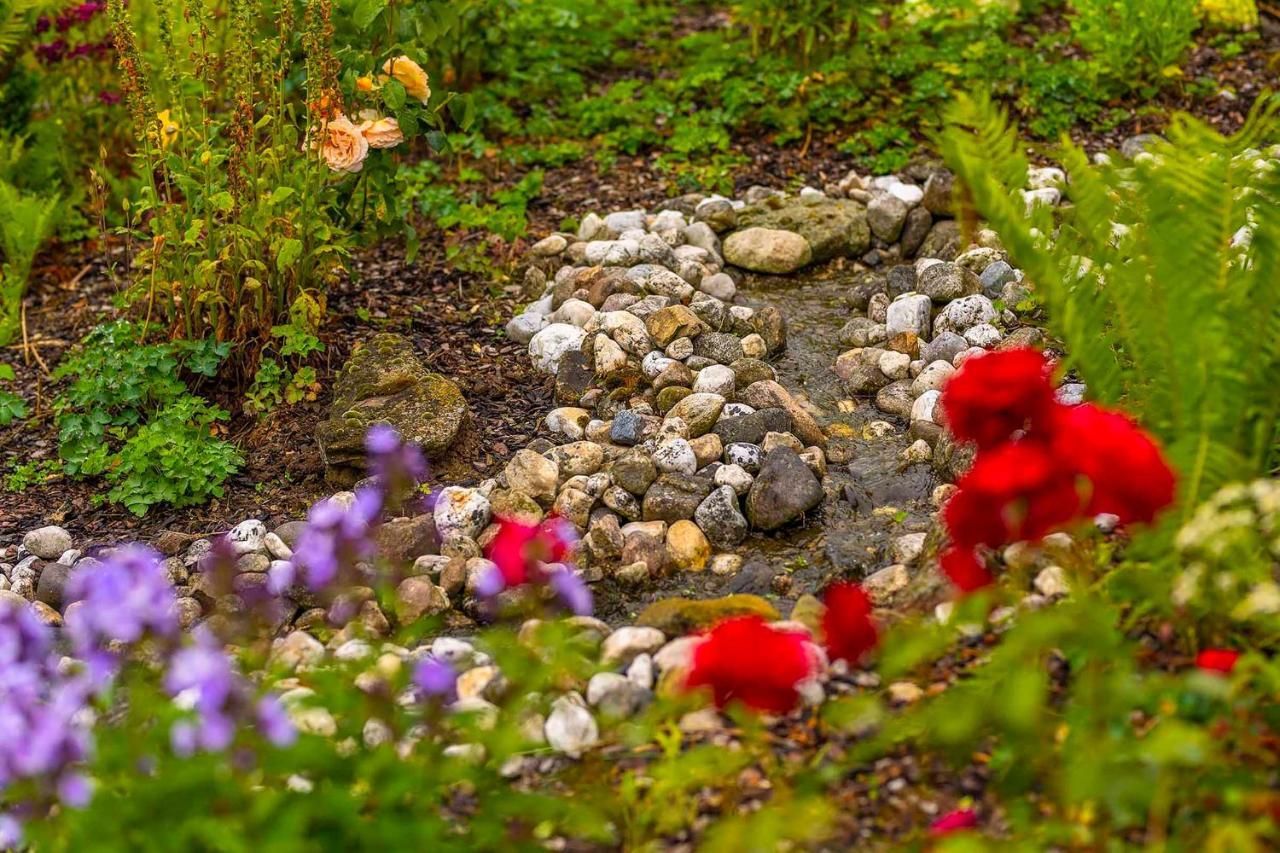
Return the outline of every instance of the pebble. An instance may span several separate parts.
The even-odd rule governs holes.
[[[238,524],[226,534],[226,539],[230,544],[234,553],[238,555],[260,552],[265,549],[265,539],[267,532],[265,525],[257,519],[248,519]]]
[[[51,525],[32,530],[26,533],[22,540],[22,546],[28,552],[43,560],[58,560],[63,553],[71,548],[73,543],[71,535],[64,528]]]

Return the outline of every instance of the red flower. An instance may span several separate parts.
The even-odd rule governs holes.
[[[843,659],[855,665],[865,654],[876,646],[878,641],[878,630],[871,616],[872,606],[870,599],[859,585],[852,583],[838,583],[829,587],[825,595],[826,610],[824,614],[822,626],[829,655],[832,660]]]
[[[954,543],[967,549],[981,544],[995,547],[1016,541],[1039,538],[1063,526],[1079,515],[1081,503],[1072,471],[1063,464],[1064,457],[1054,455],[1048,445],[1025,438],[979,454],[973,467],[958,483],[958,491],[945,505],[943,516]]]
[[[944,386],[941,401],[951,431],[958,439],[975,441],[981,449],[991,448],[1011,439],[1015,432],[1044,421],[1056,405],[1051,377],[1051,366],[1042,353],[1028,348],[1016,348],[969,358]]]
[[[1218,648],[1212,648],[1203,650],[1196,655],[1195,665],[1203,671],[1225,674],[1230,674],[1234,669],[1241,654],[1235,650]]]
[[[951,812],[939,818],[932,823],[930,829],[930,834],[934,836],[944,836],[959,831],[978,828],[978,817],[975,811],[971,809],[959,809]]]
[[[500,570],[505,587],[515,587],[541,578],[541,572],[537,563],[559,562],[569,555],[575,542],[571,527],[565,520],[553,517],[536,526],[527,525],[511,519],[498,518],[499,531],[489,546],[488,557]]]
[[[1051,440],[1055,454],[1070,460],[1091,485],[1087,514],[1111,513],[1118,516],[1122,524],[1151,522],[1159,512],[1174,501],[1176,483],[1175,475],[1154,440],[1127,416],[1088,403],[1070,407],[1060,407],[1054,414]]]
[[[972,550],[953,547],[943,553],[940,558],[940,567],[955,586],[963,593],[970,593],[993,583],[993,578]]]
[[[716,705],[722,708],[735,699],[756,710],[782,713],[791,710],[797,702],[797,684],[811,675],[814,663],[803,634],[773,629],[756,615],[725,620],[716,625],[694,649],[692,665],[686,681],[686,688],[710,687]]]

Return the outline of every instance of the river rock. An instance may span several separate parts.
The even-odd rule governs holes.
[[[549,745],[558,751],[572,758],[579,758],[584,752],[593,747],[599,742],[599,728],[579,693],[569,693],[555,700],[552,704],[552,710],[544,725],[544,734]]]
[[[984,295],[975,294],[956,299],[945,306],[934,319],[934,328],[936,333],[948,331],[963,335],[967,330],[981,323],[990,323],[998,318],[998,313],[990,299]]]
[[[822,502],[824,494],[821,484],[810,469],[794,450],[781,446],[767,455],[746,499],[747,516],[754,527],[767,531],[776,529],[799,518]]]
[[[504,472],[509,487],[532,498],[546,507],[554,500],[559,479],[559,467],[557,463],[532,450],[522,449],[515,454],[505,467]]]
[[[905,225],[910,208],[903,200],[889,193],[874,196],[867,206],[867,219],[872,235],[888,243],[897,242]]]
[[[698,572],[704,570],[711,555],[711,547],[706,536],[699,526],[688,520],[678,520],[670,525],[666,539],[667,561],[675,569]]]
[[[806,239],[811,249],[813,262],[822,262],[838,257],[859,257],[870,247],[870,231],[865,207],[854,201],[818,197],[814,200],[802,199],[775,206],[767,202],[747,206],[738,212],[738,224],[743,227],[755,226],[797,233]]]
[[[73,542],[71,535],[62,527],[51,525],[31,530],[25,534],[22,540],[23,547],[30,553],[43,560],[58,560],[64,552],[72,548]]]
[[[752,227],[732,233],[723,243],[724,255],[727,262],[750,271],[777,274],[791,273],[810,263],[813,258],[812,250],[807,240],[796,232],[758,227]]]
[[[442,540],[446,540],[456,535],[476,539],[488,524],[490,520],[491,508],[487,498],[477,490],[454,486],[449,486],[441,490],[433,512],[434,521],[438,533]]]
[[[700,503],[694,514],[694,519],[712,545],[722,549],[732,548],[739,544],[746,538],[749,528],[748,522],[739,509],[738,494],[733,485],[727,483],[718,486]],[[731,468],[741,472],[750,483],[750,478],[740,466],[725,466],[725,471]]]
[[[692,519],[698,507],[711,491],[712,484],[706,479],[677,474],[662,474],[645,493],[642,505],[642,516],[645,521],[662,520],[670,523],[683,519]]]

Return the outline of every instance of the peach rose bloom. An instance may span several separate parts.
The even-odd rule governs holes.
[[[379,117],[374,110],[363,110],[359,115],[361,122],[357,127],[366,140],[370,148],[377,149],[384,149],[396,147],[406,140],[395,117]]]
[[[383,71],[402,84],[409,96],[418,100],[424,105],[428,103],[431,93],[427,74],[416,62],[406,56],[400,56],[384,62]]]
[[[326,124],[320,147],[322,157],[329,168],[333,171],[355,173],[361,171],[369,150],[369,143],[358,127],[344,115],[340,114]]]

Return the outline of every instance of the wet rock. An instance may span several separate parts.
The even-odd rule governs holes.
[[[556,373],[555,394],[558,401],[565,404],[576,405],[587,391],[595,385],[595,375],[591,361],[581,351],[570,351],[562,356]]]
[[[875,404],[878,409],[889,414],[905,419],[909,418],[913,403],[913,398],[910,381],[904,379],[893,382],[878,391],[875,398]]]
[[[747,517],[754,527],[767,531],[776,529],[799,518],[822,502],[824,493],[820,483],[809,468],[794,450],[782,446],[766,456],[746,500]]]
[[[415,355],[412,343],[401,335],[377,334],[353,353],[341,370],[334,384],[334,400],[327,420],[318,426],[316,434],[331,482],[348,485],[363,477],[365,459],[364,436],[373,423],[389,423],[408,441],[418,444],[428,456],[436,458],[444,454],[453,443],[469,415],[468,406],[456,384],[426,369]]]

